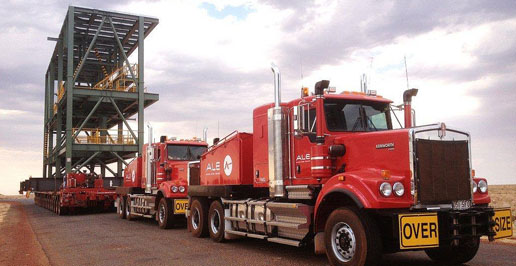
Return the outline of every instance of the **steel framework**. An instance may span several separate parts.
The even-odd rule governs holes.
[[[147,17],[80,7],[70,6],[58,38],[48,38],[57,42],[45,76],[44,142],[43,153],[43,177],[61,179],[69,173],[80,171],[84,166],[93,172],[98,166],[103,177],[108,170],[114,177],[121,177],[124,160],[129,159],[142,152],[144,128],[144,109],[159,99],[158,94],[144,92],[144,40],[160,21],[156,18]],[[127,120],[137,114],[137,132],[132,129]],[[130,65],[129,57],[138,47],[137,64]],[[117,169],[113,170],[107,166],[111,163],[117,163]]]

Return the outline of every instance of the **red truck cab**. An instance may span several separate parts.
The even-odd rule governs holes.
[[[145,144],[143,148],[145,152],[128,164],[124,171],[124,178],[122,187],[116,188],[119,199],[117,203],[118,211],[121,218],[126,218],[130,220],[137,216],[155,218],[163,229],[172,226],[174,218],[183,217],[187,206],[188,176],[191,171],[198,171],[198,165],[194,162],[199,160],[200,156],[206,150],[207,144],[199,139],[183,140],[161,138],[159,143]]]

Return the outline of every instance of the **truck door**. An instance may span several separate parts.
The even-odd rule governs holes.
[[[315,145],[316,129],[316,111],[314,102],[309,102],[305,103],[301,102],[299,105],[294,107],[292,112],[291,121],[293,121],[291,128],[291,136],[295,136],[291,140],[290,151],[292,164],[291,171],[292,171],[291,176],[295,179],[311,179],[311,147]]]

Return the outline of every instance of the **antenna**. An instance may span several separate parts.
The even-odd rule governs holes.
[[[217,137],[220,138],[219,124],[219,120],[217,120]]]
[[[405,67],[406,77],[407,91],[409,88],[409,81],[408,72],[407,63],[406,56],[404,56],[404,61]]]

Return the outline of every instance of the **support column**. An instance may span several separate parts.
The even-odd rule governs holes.
[[[49,87],[48,84],[49,74],[47,70],[47,74],[45,76],[45,90],[44,111],[44,124],[43,145],[43,178],[47,178],[47,165],[48,161],[47,156],[47,148],[48,150],[47,141],[47,135],[48,129],[47,125],[48,119],[48,101],[49,103],[48,96]]]
[[[55,66],[53,61],[50,65],[50,70],[48,79],[49,83],[48,98],[48,102],[47,129],[48,134],[47,139],[48,137],[47,164],[47,169],[48,173],[47,175],[49,178],[52,177],[53,167],[54,164],[53,159],[53,150],[54,130],[52,126],[48,126],[48,121],[52,121],[54,116],[53,105],[54,107],[54,94],[55,72],[54,68]]]
[[[62,129],[62,112],[60,106],[59,98],[57,98],[57,106],[58,104],[56,123],[56,151],[53,157],[55,162],[56,170],[56,178],[61,178],[61,160],[59,156],[59,153],[61,149]],[[58,59],[57,76],[58,82],[57,89],[58,93],[63,80],[63,58],[64,54],[63,41],[63,36],[60,36],[60,38],[58,41]]]
[[[139,18],[138,39],[138,154],[142,155],[144,139],[144,37],[145,39],[144,32],[144,17],[140,16]]]
[[[118,125],[118,134],[117,138],[120,143],[123,143],[123,122],[119,122]],[[117,177],[122,177],[122,162],[119,158],[117,161]]]
[[[66,110],[65,108],[66,116],[66,157],[65,161],[66,169],[65,174],[71,173],[72,169],[72,145],[73,141],[72,136],[73,124],[72,126],[73,102],[73,73],[74,71],[73,66],[74,62],[73,58],[74,36],[74,7],[70,6],[68,10],[66,36],[67,60],[67,68],[66,91]]]

